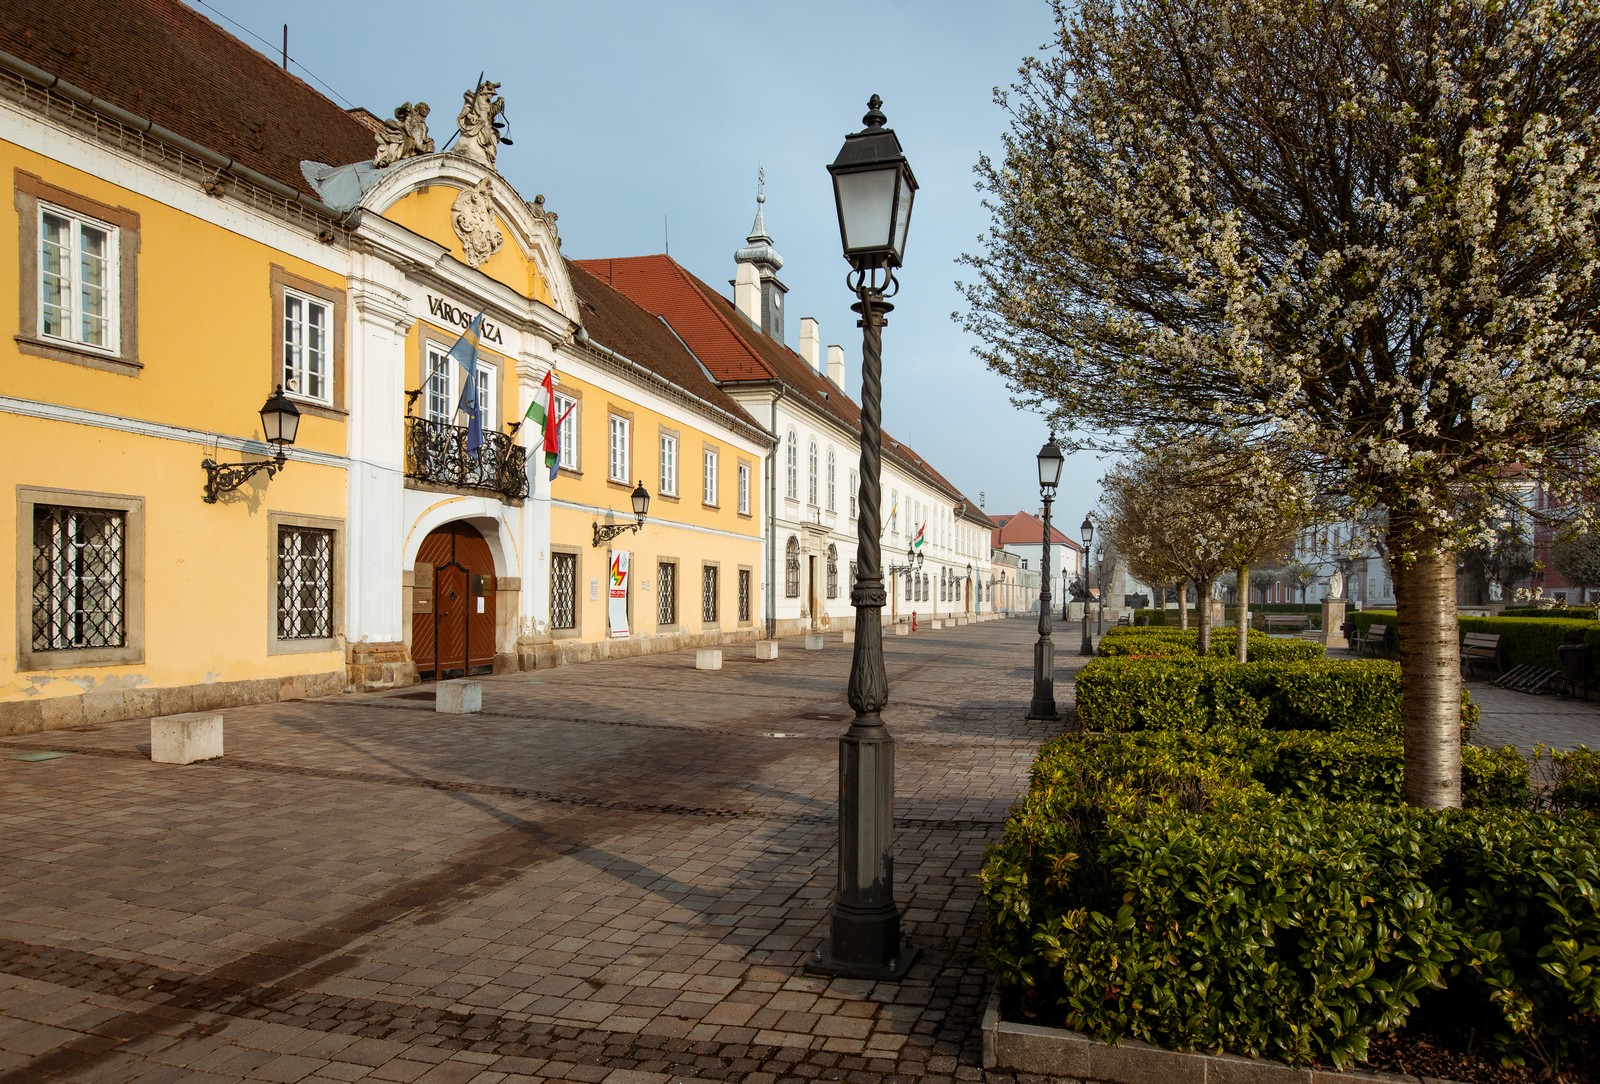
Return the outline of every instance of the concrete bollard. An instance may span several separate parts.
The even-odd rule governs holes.
[[[779,646],[777,641],[773,640],[756,641],[756,659],[764,661],[777,660],[779,653]]]
[[[930,622],[932,630],[942,630],[944,627],[944,621],[941,619],[935,619]]]
[[[823,633],[817,632],[807,632],[805,640],[805,650],[810,651],[820,651],[825,649],[825,637]]]
[[[855,631],[853,630],[845,630],[842,634],[842,643],[846,645],[853,645],[855,641]]]
[[[159,763],[184,764],[223,757],[224,753],[223,717],[220,713],[194,712],[151,719],[151,761]]]
[[[481,712],[482,707],[482,682],[468,679],[453,679],[436,683],[435,694],[435,709],[437,713],[454,714],[469,714]]]
[[[909,636],[911,631],[910,626],[904,623],[898,623],[895,627],[895,635],[900,636]]]
[[[721,670],[723,665],[723,654],[720,649],[710,648],[696,649],[696,661],[695,665],[697,670]]]

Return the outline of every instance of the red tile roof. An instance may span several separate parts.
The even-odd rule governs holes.
[[[574,262],[668,322],[718,382],[726,386],[747,383],[777,383],[847,429],[857,432],[861,429],[860,405],[785,345],[767,335],[744,316],[727,299],[664,254],[632,257],[583,260]],[[967,508],[966,517],[985,526],[990,521],[948,480],[910,448],[883,431],[882,456]]]
[[[301,80],[177,0],[0,0],[0,49],[79,88],[301,192],[317,195],[299,169],[302,159],[340,165],[371,158],[375,144],[369,128]]]
[[[708,376],[671,328],[618,291],[610,287],[577,263],[567,260],[567,267],[578,301],[581,322],[593,341],[656,373],[672,384],[726,412],[754,430],[764,434],[765,429]]]
[[[992,517],[997,525],[991,534],[991,545],[997,548],[1009,545],[1041,545],[1045,526],[1041,520],[1024,510],[1012,515]],[[1063,545],[1080,552],[1083,548],[1080,543],[1065,536],[1052,525],[1050,534],[1052,545]]]

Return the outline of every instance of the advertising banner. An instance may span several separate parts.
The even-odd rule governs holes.
[[[625,638],[630,635],[627,612],[629,565],[629,551],[614,551],[611,556],[608,592],[608,620],[611,638]]]

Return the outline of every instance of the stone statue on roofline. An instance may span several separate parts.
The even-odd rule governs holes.
[[[374,167],[383,168],[404,159],[434,152],[435,145],[428,132],[426,119],[430,110],[426,102],[418,102],[414,104],[407,102],[396,108],[394,120],[384,120],[382,129],[376,133],[377,148],[373,160]]]
[[[495,168],[498,145],[502,142],[511,143],[501,133],[504,123],[501,119],[505,109],[504,99],[497,94],[501,84],[481,79],[476,89],[463,95],[464,103],[457,120],[461,138],[455,149],[456,153],[491,169]]]

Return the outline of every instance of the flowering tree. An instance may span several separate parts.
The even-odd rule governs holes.
[[[1562,487],[1564,465],[1591,462],[1600,445],[1600,355],[1594,314],[1600,310],[1600,11],[1577,0],[1428,0],[1403,5],[1343,0],[1086,0],[1071,8],[1056,0],[1057,49],[1024,63],[1017,86],[999,98],[1011,117],[1003,158],[978,164],[993,220],[981,253],[970,256],[965,326],[979,337],[987,364],[1008,378],[1017,401],[1120,437],[1144,424],[1183,425],[1273,436],[1303,454],[1353,506],[1382,506],[1395,581],[1404,683],[1406,801],[1432,807],[1459,805],[1459,679],[1454,599],[1456,553],[1478,540],[1520,476]]]
[[[1600,583],[1600,534],[1586,531],[1568,533],[1557,539],[1551,547],[1552,561],[1557,571],[1570,583],[1577,585],[1582,590]]]

